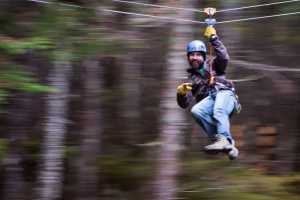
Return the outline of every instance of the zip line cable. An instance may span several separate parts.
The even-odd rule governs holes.
[[[200,24],[206,24],[206,22],[196,21],[185,19],[178,18],[174,18],[159,16],[150,15],[137,13],[120,11],[107,9],[99,9],[102,11],[116,13],[132,15],[150,17],[152,18],[165,20],[180,21],[195,23]],[[235,22],[246,21],[254,20],[284,16],[300,14],[300,10],[299,12],[284,13],[280,14],[272,15],[257,17],[230,20],[217,22],[217,24],[222,24]],[[259,66],[258,70],[274,71],[283,72],[300,72],[300,69],[296,68],[288,69],[290,68],[284,68],[278,67],[274,68],[270,68]],[[97,10],[98,9],[83,7],[78,5],[63,3],[57,3],[60,5],[68,7],[79,8],[89,9],[93,10]],[[53,4],[53,2],[51,2],[40,0],[26,0],[29,1],[38,3],[49,4]],[[251,79],[251,80],[255,80],[257,78],[252,78],[248,79],[243,79],[235,80],[233,81],[240,82],[247,81]],[[285,1],[287,4],[287,2],[291,2],[300,1],[300,0],[295,0],[293,1]],[[266,4],[262,4],[259,6],[265,5],[266,7]],[[241,64],[241,62],[237,61],[237,63]],[[275,4],[279,4],[279,1],[278,3]],[[274,5],[275,3],[271,4]]]
[[[68,7],[79,8],[85,8],[83,7],[78,5],[65,3],[57,3],[57,4]],[[54,4],[54,2],[52,2],[41,0],[26,0],[28,1],[37,3],[48,4]]]
[[[300,0],[287,0],[289,1],[284,1],[271,3],[259,4],[257,5],[247,6],[235,8],[223,9],[215,11],[220,13],[223,12],[232,11],[241,10],[253,8],[262,7],[275,5],[288,3],[299,2]]]
[[[112,1],[121,3],[132,4],[140,5],[145,6],[154,7],[171,9],[178,10],[182,10],[195,12],[199,12],[203,13],[205,11],[196,9],[189,8],[185,8],[166,6],[164,5],[150,4],[138,2],[121,0],[112,0]],[[300,0],[290,0],[286,1],[283,1],[270,3],[254,5],[250,6],[246,6],[242,7],[225,9],[218,10],[216,11],[217,13],[240,10],[248,9],[253,8],[269,6],[281,4],[291,3],[295,2],[299,2]],[[59,4],[64,6],[80,8],[84,8],[84,7],[77,5],[65,3],[59,3]],[[54,2],[50,2],[41,0],[27,0],[30,1],[40,3],[45,3],[50,4]]]
[[[279,66],[275,66],[266,64],[264,64],[253,62],[242,60],[231,59],[230,62],[230,63],[240,67],[252,70],[266,71],[279,72],[300,72],[300,68],[287,68]]]
[[[97,9],[101,11],[115,13],[124,14],[138,16],[149,17],[149,18],[165,20],[183,22],[188,22],[198,24],[204,24],[206,23],[202,21],[188,20],[190,19],[174,18],[170,17],[158,16],[146,14],[130,12],[121,11],[117,10],[105,9]],[[61,3],[57,3],[60,5],[68,7],[79,8],[83,8],[87,9],[98,10],[96,9],[88,8],[77,5],[71,4]],[[46,1],[40,0],[26,0],[28,1],[45,4],[53,4],[53,2]]]
[[[110,12],[114,13],[125,14],[139,16],[150,17],[150,18],[166,20],[177,21],[187,22],[199,24],[206,24],[206,22],[202,21],[197,21],[191,20],[180,18],[176,18],[160,16],[151,15],[138,13],[128,12],[115,10],[105,9],[101,9],[101,11]]]
[[[139,16],[149,17],[149,18],[165,20],[187,22],[198,24],[206,24],[205,22],[179,18],[165,17],[161,16],[157,16],[153,15],[145,14],[130,12],[121,11],[108,9],[100,9],[101,11],[108,12],[123,14]],[[294,15],[300,14],[300,11],[298,12],[284,13],[272,15],[258,17],[254,17],[241,19],[237,19],[222,21],[217,22],[217,24],[221,24],[237,22],[245,21],[249,21],[262,19],[271,18],[283,16]],[[88,8],[73,4],[59,3],[59,5],[76,8],[84,8],[88,9]],[[40,0],[26,0],[29,1],[39,3],[49,4],[53,4],[53,2],[51,2]],[[294,0],[290,1],[284,1],[287,2],[291,2],[300,1],[300,0]],[[267,4],[260,4],[260,6],[265,5]],[[113,0],[116,1],[120,1],[118,0]],[[277,5],[279,3],[278,1]],[[275,4],[274,2],[273,5]],[[95,10],[97,9],[92,9]]]
[[[300,11],[298,12],[285,13],[272,15],[257,17],[246,18],[240,19],[229,20],[217,22],[217,24],[231,23],[234,22],[249,21],[261,19],[271,18],[283,16],[294,15],[300,14]]]
[[[187,11],[198,12],[202,13],[205,11],[196,9],[190,8],[186,8],[174,7],[162,5],[154,4],[150,4],[138,2],[131,1],[119,0],[113,0],[111,1],[127,4],[134,4],[139,5],[152,7],[163,8],[178,10],[183,10]],[[300,0],[297,0],[299,1],[300,1]]]
[[[172,7],[163,5],[153,4],[144,3],[132,1],[120,0],[113,0],[111,1],[127,4],[133,4],[137,5],[153,7],[164,8],[172,9],[177,10],[182,10],[195,12],[199,12],[203,13],[205,11],[196,9],[188,8]],[[242,10],[247,9],[260,7],[271,6],[281,4],[291,3],[295,2],[299,2],[300,0],[286,0],[288,1],[284,1],[269,3],[261,4],[249,6],[240,7],[236,8],[223,9],[215,11],[218,13],[231,11]]]

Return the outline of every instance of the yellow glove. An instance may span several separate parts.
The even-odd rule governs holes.
[[[177,93],[183,95],[184,95],[190,91],[192,90],[192,84],[190,83],[184,83],[180,84],[177,88]]]
[[[204,36],[208,39],[209,39],[214,35],[216,35],[216,29],[212,26],[207,26],[206,30],[205,28]]]

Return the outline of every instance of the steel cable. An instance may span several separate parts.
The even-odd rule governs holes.
[[[245,18],[239,19],[229,20],[217,22],[217,24],[231,23],[234,22],[249,21],[261,19],[271,18],[283,16],[294,15],[300,14],[300,11],[298,12],[284,13],[272,15],[257,17]]]
[[[287,0],[289,1],[284,1],[271,3],[259,4],[257,5],[247,6],[235,8],[223,9],[215,11],[218,12],[218,13],[231,11],[242,10],[247,9],[260,7],[271,6],[281,4],[296,2],[299,2],[300,0]]]
[[[128,4],[132,4],[146,6],[152,7],[163,8],[171,9],[176,10],[182,10],[187,11],[198,12],[202,13],[204,12],[203,10],[199,10],[191,8],[186,8],[174,7],[162,5],[155,4],[151,4],[138,2],[131,1],[119,0],[113,0],[111,1],[122,3]]]
[[[125,14],[139,16],[150,17],[150,18],[166,20],[177,21],[187,22],[199,24],[206,24],[206,22],[201,21],[197,21],[191,20],[180,18],[176,18],[160,16],[151,15],[138,13],[130,12],[121,11],[115,10],[105,9],[101,9],[101,11],[110,12],[114,13]]]
[[[131,12],[120,11],[116,10],[108,9],[100,9],[101,11],[108,12],[123,14],[131,15],[148,17],[156,19],[166,20],[177,21],[188,22],[198,24],[206,24],[205,22],[201,21],[192,20],[179,18],[166,17],[162,16],[158,16],[146,14]],[[221,21],[217,22],[217,24],[221,24],[237,22],[246,21],[258,20],[261,19],[278,17],[282,16],[295,15],[300,14],[300,12],[292,12],[290,13],[284,13],[272,15],[257,17],[246,18],[229,20]],[[293,0],[289,1],[286,1],[274,3],[266,4],[261,4],[254,7],[271,5],[282,3],[295,2],[300,0]],[[59,3],[59,5],[70,7],[79,8],[86,8],[78,5],[63,3]],[[32,2],[48,4],[52,4],[52,2],[45,1],[41,0],[26,0]],[[237,9],[242,9],[250,8],[250,6],[248,7],[234,8]],[[221,10],[222,12],[229,11],[229,9],[225,10]],[[112,0],[115,1],[122,1],[120,0]],[[180,8],[175,8],[178,9],[182,9]],[[126,2],[128,1],[124,1],[122,2]],[[171,7],[174,8],[176,7]]]

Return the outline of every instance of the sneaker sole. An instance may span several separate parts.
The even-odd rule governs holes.
[[[212,150],[204,149],[204,152],[211,155],[215,155],[219,153],[223,153],[227,155],[230,161],[231,160],[235,160],[238,158],[230,155],[229,156],[229,152],[233,149],[231,148],[226,148],[228,149],[214,150],[216,149]]]
[[[204,149],[204,153],[205,152],[209,154],[213,154],[224,153],[228,154],[229,151],[231,151],[231,149],[219,149],[221,150],[212,149],[214,150]]]

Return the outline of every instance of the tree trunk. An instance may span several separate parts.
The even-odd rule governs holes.
[[[5,173],[4,192],[3,192],[5,200],[19,200],[23,198],[25,194],[25,186],[26,186],[24,178],[24,169],[22,165],[24,157],[21,155],[24,155],[23,143],[28,135],[27,131],[28,131],[30,104],[29,94],[20,93],[16,95],[15,94],[13,103],[9,106],[12,107],[8,109],[8,120],[9,128],[8,135],[10,146],[5,165]]]
[[[69,76],[71,72],[71,64],[67,61],[56,61],[52,70],[54,70],[50,74],[49,85],[59,89],[59,92],[54,93],[50,93],[47,97],[47,112],[45,120],[45,133],[44,142],[42,148],[42,159],[40,168],[40,172],[38,176],[37,196],[36,199],[47,200],[57,199],[62,198],[62,189],[64,177],[63,172],[64,146],[64,140],[66,132],[67,112],[68,107],[69,85]]]
[[[98,182],[97,163],[97,159],[100,153],[101,143],[101,112],[99,108],[101,104],[100,91],[102,90],[100,73],[101,66],[97,60],[89,59],[83,63],[85,71],[84,82],[84,98],[83,109],[82,113],[83,127],[82,131],[80,135],[81,140],[80,149],[80,156],[78,166],[78,172],[79,190],[78,199],[91,200],[98,199]]]
[[[3,177],[3,196],[1,199],[9,200],[20,199],[32,199],[32,187],[31,183],[35,180],[36,176],[35,169],[37,161],[32,159],[32,149],[36,147],[31,146],[32,142],[39,137],[40,129],[40,121],[43,111],[42,95],[18,91],[20,92],[13,93],[12,98],[8,99],[9,103],[6,107],[7,113],[7,124],[8,130],[3,130],[3,135],[8,135],[4,137],[8,138],[9,144],[8,154],[6,156]],[[42,81],[45,76],[45,64],[42,59],[34,54],[27,54],[18,57],[16,62],[24,64],[25,70],[39,77],[39,81]],[[43,68],[39,67],[41,64]]]
[[[182,138],[180,136],[182,126],[185,122],[184,111],[179,108],[176,103],[176,85],[178,84],[177,80],[181,77],[185,75],[184,69],[187,64],[184,56],[180,52],[184,51],[186,44],[191,38],[186,38],[192,31],[191,26],[183,23],[176,23],[173,32],[169,35],[172,35],[171,46],[169,51],[170,53],[167,57],[168,61],[166,78],[162,94],[161,107],[161,120],[162,118],[160,136],[162,144],[158,157],[158,169],[155,182],[155,200],[167,200],[176,199],[176,194],[178,190],[177,179],[176,181],[179,171],[179,156]],[[186,18],[188,19],[193,17],[191,12],[187,12],[179,11],[176,16],[179,18]],[[186,1],[182,1],[180,7],[188,7],[193,4],[193,0]]]

